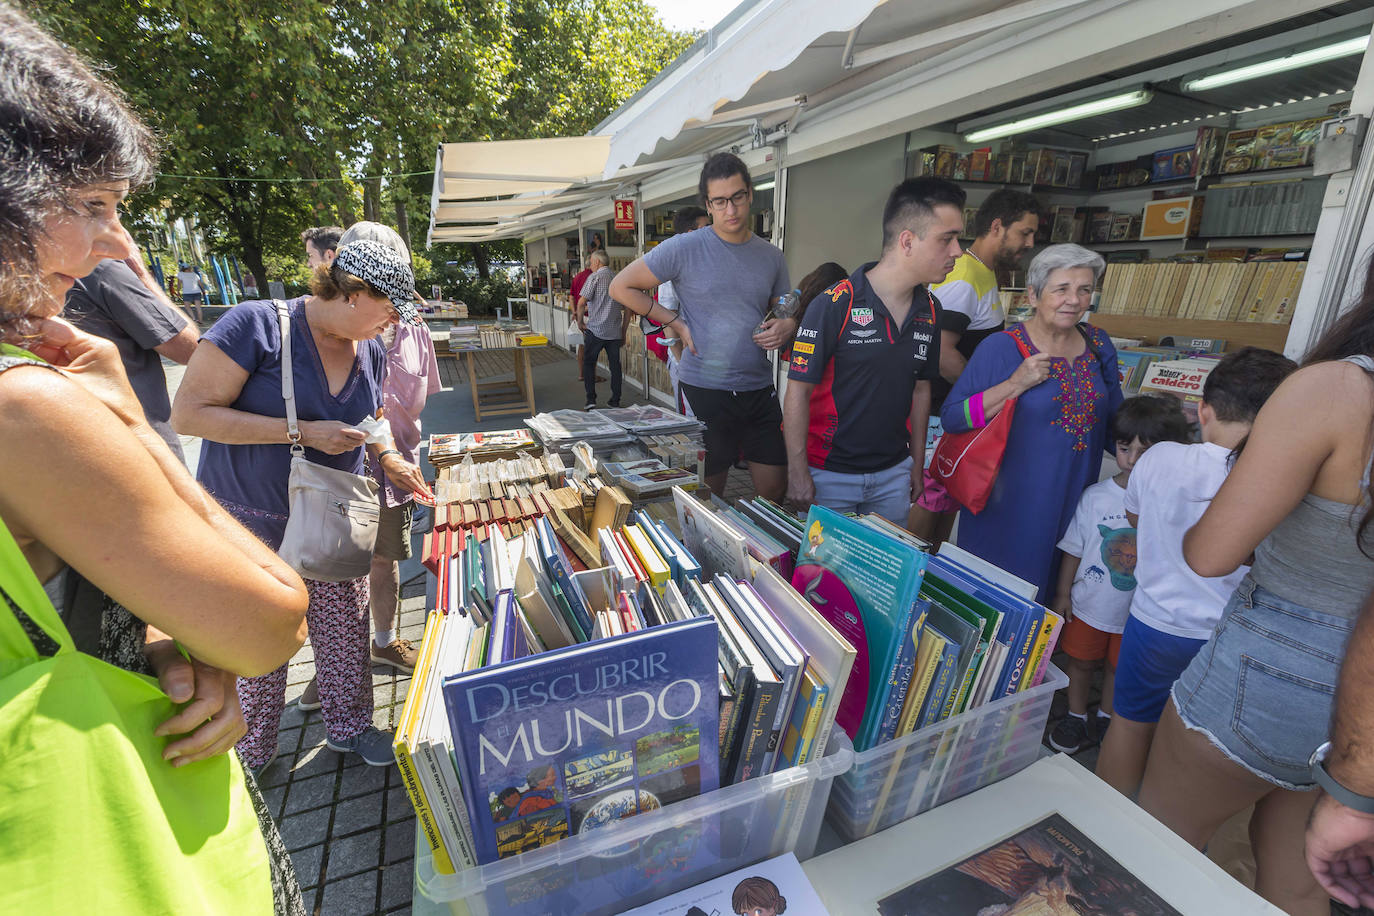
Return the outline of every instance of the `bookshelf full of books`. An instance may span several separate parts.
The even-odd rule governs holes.
[[[823,818],[859,819],[858,832],[925,810],[923,799],[954,797],[1030,763],[1060,674],[1048,663],[1062,620],[1016,593],[1016,580],[952,549],[937,557],[908,533],[875,516],[849,518],[815,506],[804,520],[765,500],[706,501],[677,486],[666,501],[639,503],[611,480],[641,472],[597,461],[584,447],[567,464],[557,451],[452,462],[461,441],[441,453],[434,528],[424,539],[428,621],[396,736],[396,757],[418,819],[417,898],[463,911],[505,914],[620,912],[771,856],[812,855]],[[499,436],[493,444],[521,450],[529,443]]]
[[[1327,178],[1311,174],[1313,153],[1323,122],[1342,106],[1334,102],[1324,114],[1317,102],[1306,106],[1308,117],[1228,128],[1207,125],[1160,143],[1161,148],[1138,154],[1138,142],[1116,160],[1111,144],[1088,150],[1037,148],[1016,137],[970,151],[951,145],[935,145],[908,152],[908,173],[950,178],[969,187],[1017,187],[1034,192],[1042,202],[1039,243],[1073,242],[1099,250],[1109,262],[1095,322],[1114,335],[1157,339],[1165,331],[1190,326],[1195,335],[1282,350],[1305,271],[1304,262],[1321,210]],[[966,207],[965,222],[970,223],[980,197],[974,197]]]

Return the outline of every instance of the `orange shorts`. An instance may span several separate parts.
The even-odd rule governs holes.
[[[1064,626],[1060,639],[1059,646],[1067,655],[1077,660],[1087,662],[1098,661],[1105,658],[1113,669],[1117,668],[1122,639],[1122,633],[1110,633],[1099,630],[1076,617]]]

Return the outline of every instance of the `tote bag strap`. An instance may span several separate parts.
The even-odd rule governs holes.
[[[288,434],[291,444],[291,453],[293,457],[304,457],[304,448],[301,443],[302,434],[299,428],[295,401],[291,338],[291,324],[288,306],[283,300],[273,300],[278,314],[282,342],[281,347],[281,356],[282,394],[285,404]]]
[[[16,661],[32,662],[64,652],[74,651],[74,642],[7,527],[0,522],[0,672]]]
[[[1011,337],[1015,344],[1023,359],[1028,358],[1032,355],[1030,349],[1022,339],[1021,335],[1025,335],[1029,340],[1029,335],[1024,330],[1023,325],[1018,324],[1012,328],[1007,329],[1003,332]]]

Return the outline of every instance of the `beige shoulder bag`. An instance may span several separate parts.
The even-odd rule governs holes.
[[[304,578],[320,581],[344,581],[368,575],[377,534],[379,519],[378,486],[371,478],[307,461],[297,420],[291,352],[291,325],[286,303],[275,299],[282,336],[282,392],[285,403],[292,458],[289,481],[289,516],[279,555]]]

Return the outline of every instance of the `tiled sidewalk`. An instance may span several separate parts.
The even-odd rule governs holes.
[[[259,782],[295,864],[307,911],[324,916],[363,916],[410,913],[415,845],[415,816],[396,767],[368,767],[354,755],[342,755],[327,749],[319,711],[304,713],[293,704],[314,673],[313,650],[308,642],[291,661],[277,759],[263,774]],[[374,723],[383,730],[395,729],[410,678],[389,667],[373,667]],[[423,595],[403,600],[399,634],[419,645],[423,626]]]

